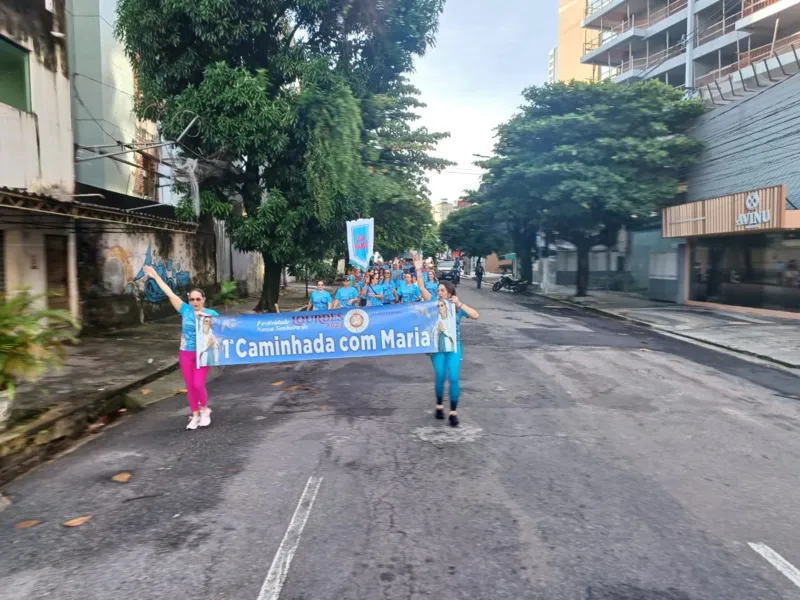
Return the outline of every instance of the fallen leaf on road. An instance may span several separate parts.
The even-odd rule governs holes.
[[[320,408],[320,410],[328,410],[328,406],[326,405],[321,405]]]
[[[178,389],[174,390],[175,395],[176,394],[180,394],[187,393],[187,389],[183,388],[182,389]]]
[[[77,527],[85,523],[91,519],[91,515],[86,515],[69,520],[63,523],[64,526],[69,527]]]
[[[28,520],[17,523],[14,527],[19,530],[30,528],[40,524],[43,521],[37,520]]]
[[[140,390],[141,394],[146,395],[152,392],[150,391],[152,390],[145,388]]]
[[[641,348],[640,351],[645,352],[652,352],[652,350],[647,348]]]
[[[294,391],[298,389],[299,389],[300,386],[296,385],[291,385],[293,386],[288,386],[284,388],[287,391]]]
[[[272,386],[278,387],[283,385],[284,381],[277,381],[272,383]]]
[[[127,483],[131,478],[131,473],[127,472],[120,472],[112,477],[111,479],[116,482],[121,483]]]

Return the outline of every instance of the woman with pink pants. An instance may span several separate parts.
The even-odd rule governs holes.
[[[211,411],[208,407],[208,397],[205,385],[209,367],[197,367],[197,319],[203,315],[218,316],[217,312],[204,308],[205,296],[203,291],[197,288],[190,290],[188,298],[189,304],[183,302],[163,280],[151,266],[146,266],[142,269],[146,275],[154,280],[167,297],[172,305],[180,314],[182,318],[182,332],[179,356],[179,361],[182,374],[186,386],[189,405],[192,413],[186,429],[192,430],[210,425],[211,421],[210,417]]]

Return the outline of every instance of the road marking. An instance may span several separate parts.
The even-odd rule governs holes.
[[[300,541],[302,532],[305,526],[322,482],[322,477],[311,476],[308,481],[301,496],[288,528],[272,562],[260,592],[257,600],[278,600],[289,571],[292,560]]]
[[[748,543],[749,546],[771,564],[780,572],[792,582],[795,586],[800,587],[800,571],[780,555],[765,544],[761,543]]]

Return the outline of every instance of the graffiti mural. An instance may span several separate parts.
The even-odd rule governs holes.
[[[166,296],[154,281],[145,278],[143,266],[152,266],[163,280],[175,293],[179,293],[189,287],[191,282],[191,276],[188,270],[181,270],[181,264],[170,259],[153,260],[152,246],[149,244],[142,267],[133,280],[137,282],[144,279],[144,284],[143,301],[151,303],[156,303],[166,300]]]

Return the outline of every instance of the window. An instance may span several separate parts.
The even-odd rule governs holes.
[[[31,112],[30,99],[29,62],[28,52],[21,48],[0,37],[0,103],[4,103],[25,112]]]

